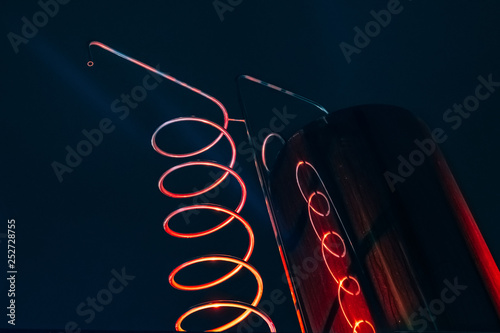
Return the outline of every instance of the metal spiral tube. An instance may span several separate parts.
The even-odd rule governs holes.
[[[225,307],[246,310],[240,315],[222,326],[206,331],[223,331],[236,325],[246,318],[249,314],[254,313],[261,317],[267,324],[272,332],[276,331],[273,322],[263,311],[257,308],[263,293],[263,281],[257,270],[248,263],[254,248],[254,236],[251,226],[240,214],[246,202],[247,192],[244,181],[233,169],[236,159],[236,151],[235,142],[227,131],[228,123],[234,119],[229,119],[228,114],[223,104],[215,98],[183,82],[148,65],[115,50],[100,42],[94,41],[89,44],[89,52],[92,59],[86,64],[90,67],[94,65],[90,51],[90,46],[97,46],[163,77],[192,91],[206,98],[217,105],[223,113],[224,121],[222,126],[209,120],[195,117],[182,117],[169,120],[160,125],[152,135],[151,144],[155,151],[164,156],[172,158],[182,158],[193,157],[207,151],[225,137],[231,146],[232,155],[228,166],[209,161],[190,161],[172,167],[163,173],[158,182],[159,190],[168,197],[175,198],[190,198],[199,196],[217,187],[231,174],[238,182],[241,189],[241,196],[238,206],[233,210],[214,204],[193,205],[180,208],[169,214],[165,219],[163,225],[166,232],[174,237],[183,238],[193,238],[202,237],[213,233],[225,227],[235,219],[244,225],[249,237],[249,244],[245,256],[241,258],[220,254],[204,256],[184,262],[173,270],[169,277],[169,283],[175,288],[182,290],[202,290],[218,285],[232,277],[244,267],[254,275],[257,282],[258,290],[251,304],[232,300],[215,300],[199,304],[184,312],[178,319],[175,325],[176,331],[185,331],[181,325],[184,320],[192,314],[205,309]],[[157,145],[156,138],[159,132],[169,125],[181,122],[195,122],[204,124],[217,129],[220,133],[215,140],[203,148],[189,153],[177,154],[166,152]],[[175,193],[165,188],[164,181],[168,175],[177,170],[187,168],[193,166],[216,167],[225,173],[203,189],[194,192],[182,193]],[[209,210],[215,212],[222,212],[228,215],[226,219],[216,226],[206,230],[192,233],[177,232],[170,228],[169,223],[173,217],[183,212],[193,210]],[[207,283],[196,285],[184,285],[175,280],[176,273],[189,266],[208,261],[228,262],[237,265],[230,272],[217,279]]]
[[[352,330],[353,333],[357,333],[362,327],[366,327],[363,332],[369,330],[375,333],[375,329],[369,316],[366,303],[362,294],[360,285],[357,278],[348,274],[349,260],[345,243],[344,238],[340,235],[340,231],[328,230],[321,235],[315,223],[317,217],[324,220],[324,225],[328,225],[330,230],[333,223],[328,223],[334,211],[337,218],[339,216],[336,208],[332,201],[324,183],[315,167],[310,163],[306,161],[300,161],[296,166],[296,182],[302,196],[307,204],[308,216],[314,231],[321,243],[322,256],[325,264],[332,277],[337,285],[337,296],[341,311],[345,320]],[[299,175],[300,169],[309,169],[317,180],[320,188],[310,192],[310,194],[302,187]],[[320,205],[313,206],[312,202],[315,197],[325,203],[327,208],[322,210],[318,208]],[[333,237],[337,240],[335,250],[328,246],[326,241],[329,237]],[[363,298],[356,302],[357,307],[349,306],[349,300],[351,296]],[[327,260],[327,252],[334,258],[333,260]],[[335,264],[329,264],[334,260]],[[351,288],[354,284],[355,288]]]

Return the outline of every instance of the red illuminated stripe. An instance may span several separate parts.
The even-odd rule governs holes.
[[[287,280],[291,294],[294,305],[296,309],[296,312],[300,327],[301,327],[301,333],[305,333],[305,328],[302,320],[302,316],[300,310],[299,310],[297,301],[292,283],[288,268],[288,264],[285,260],[283,252],[281,245],[278,246],[281,259],[284,267]]]
[[[302,320],[302,318],[298,309],[296,311],[299,322],[299,323],[301,330],[302,333],[305,333],[305,328],[304,324]]]
[[[443,187],[447,193],[451,205],[459,212],[457,216],[462,233],[475,260],[475,262],[488,290],[499,317],[500,317],[500,272],[496,263],[471,212],[453,176],[450,171],[448,166],[443,157],[439,154],[437,165],[441,180],[443,183]]]
[[[322,247],[323,258],[326,263],[326,259],[323,248],[324,249],[326,248],[331,254],[338,258],[342,258],[345,257],[346,253],[346,248],[345,243],[342,237],[337,233],[333,231],[329,231],[328,233],[324,234],[321,241]],[[333,235],[337,237],[341,242],[343,249],[342,253],[340,254],[334,252],[333,250],[329,249],[325,242],[327,240],[326,239],[329,235]]]
[[[364,320],[360,320],[355,323],[353,330],[354,333],[357,333],[357,329],[362,325],[360,324],[365,324],[365,325],[369,326],[372,331],[373,332],[375,333],[375,329],[373,325],[369,322]]]
[[[163,155],[176,158],[190,157],[194,153],[184,154],[170,154],[165,152],[158,147],[156,143],[156,136],[161,129],[170,124],[177,122],[198,122],[207,124],[219,130],[228,140],[231,146],[232,156],[229,164],[229,168],[234,167],[236,156],[236,146],[232,138],[226,130],[214,122],[204,119],[192,117],[181,117],[165,122],[155,130],[151,140],[151,144],[156,151]],[[196,192],[182,194],[178,194],[167,191],[164,187],[163,182],[167,175],[176,170],[194,164],[188,164],[186,163],[172,168],[163,174],[159,181],[159,187],[161,192],[170,197],[177,198],[184,198],[197,196],[205,193],[216,187],[225,180],[229,173],[229,169],[226,169],[226,172],[209,186]],[[196,155],[206,151],[206,147],[196,152]],[[212,166],[221,167],[221,165],[213,163]],[[246,186],[242,186],[243,189]]]
[[[285,144],[285,140],[278,134],[273,132],[273,133],[268,134],[265,138],[262,145],[261,157],[263,164],[265,168],[268,172],[270,171],[267,165],[266,156],[265,151],[266,153],[266,147],[268,142],[271,137],[278,137],[281,141],[284,145]]]
[[[217,226],[202,232],[194,233],[181,233],[173,231],[169,226],[169,221],[176,215],[184,211],[191,210],[203,210],[201,209],[223,212],[239,220],[245,227],[249,235],[249,243],[247,251],[243,259],[244,261],[248,261],[253,251],[255,241],[253,232],[247,221],[234,212],[223,207],[212,205],[195,205],[191,206],[188,206],[178,209],[170,214],[165,220],[164,225],[164,230],[169,234],[175,237],[186,238],[193,238],[205,236],[219,230],[228,224],[230,220],[226,220]],[[178,271],[196,262],[189,261],[179,266],[170,274],[169,281],[172,286],[178,289],[187,290],[196,290],[205,289],[220,284],[233,276],[242,268],[241,265],[238,266],[230,272],[222,277],[209,283],[195,286],[184,286],[175,282],[174,278]]]
[[[294,291],[288,268],[288,265],[285,260],[281,246],[279,246],[279,250],[280,256],[282,260],[285,271],[286,276],[289,286],[291,292],[292,298],[294,305],[297,305],[297,300]]]
[[[215,167],[220,169],[226,171],[226,174],[231,174],[237,180],[240,185],[242,191],[240,202],[235,210],[237,213],[241,212],[246,200],[247,192],[245,184],[241,177],[232,169],[228,167],[214,162],[202,161],[196,161],[192,162],[187,162],[173,167],[167,170],[160,178],[158,184],[160,191],[164,194],[170,197],[177,198],[181,198],[192,197],[200,195],[207,192],[216,186],[210,185],[204,189],[194,192],[184,193],[180,194],[171,192],[165,189],[163,183],[166,176],[176,170],[182,169],[191,166],[204,166]]]

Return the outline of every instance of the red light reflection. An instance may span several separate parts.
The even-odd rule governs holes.
[[[359,333],[361,325],[365,326],[375,333],[366,302],[361,292],[361,288],[357,279],[348,274],[349,259],[347,255],[345,242],[342,236],[337,232],[333,230],[329,230],[320,236],[316,223],[317,219],[327,219],[331,217],[331,206],[338,217],[338,213],[333,203],[330,205],[331,199],[324,183],[315,167],[308,162],[300,161],[296,167],[296,181],[302,196],[307,204],[308,214],[309,219],[314,231],[321,243],[323,258],[329,272],[334,280],[338,285],[337,290],[337,296],[341,311],[346,322],[352,329],[352,333]],[[322,189],[313,191],[309,195],[300,183],[299,170],[307,167],[312,170],[319,181]],[[329,237],[337,239],[336,247],[341,244],[340,250],[334,251],[327,245],[326,241]],[[313,208],[312,201],[316,197],[325,202],[328,208],[321,210],[321,205],[317,205]],[[326,250],[333,256],[334,260],[327,260]],[[321,225],[331,225],[331,223],[324,223]]]

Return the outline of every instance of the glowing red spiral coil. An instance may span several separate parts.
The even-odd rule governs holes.
[[[164,156],[172,158],[182,158],[193,157],[207,151],[219,142],[222,137],[226,138],[231,146],[232,156],[228,166],[208,161],[193,161],[180,164],[173,167],[164,172],[158,183],[159,190],[168,197],[177,198],[189,198],[201,195],[213,189],[219,185],[230,175],[237,180],[241,188],[241,199],[234,211],[220,206],[211,204],[186,206],[178,209],[169,214],[164,221],[164,230],[172,236],[182,238],[194,238],[209,235],[223,228],[235,219],[242,223],[249,235],[249,245],[245,255],[242,259],[226,255],[208,255],[185,262],[174,269],[169,276],[169,283],[175,288],[183,290],[201,290],[215,286],[229,279],[244,267],[256,277],[258,289],[254,299],[250,304],[231,300],[216,300],[200,304],[191,308],[180,316],[175,325],[176,331],[184,331],[181,325],[186,318],[194,313],[205,309],[225,307],[243,309],[245,312],[224,325],[207,331],[221,331],[231,328],[246,318],[249,314],[254,313],[261,317],[267,324],[272,332],[276,331],[273,323],[269,317],[257,307],[262,297],[263,291],[263,284],[261,276],[255,268],[247,263],[254,249],[254,234],[248,222],[239,215],[246,201],[247,193],[245,183],[233,169],[236,158],[236,149],[234,141],[227,131],[229,120],[228,114],[223,104],[215,98],[185,83],[146,64],[117,51],[102,43],[94,41],[89,44],[89,51],[91,46],[97,46],[118,56],[142,67],[184,87],[206,98],[217,105],[221,109],[225,123],[221,126],[207,119],[192,117],[182,117],[169,120],[160,125],[154,132],[151,139],[151,143],[155,151]],[[221,132],[216,139],[206,146],[196,151],[180,154],[169,153],[160,148],[156,142],[157,134],[168,125],[181,122],[196,122],[208,125]],[[213,167],[223,170],[224,174],[211,184],[198,191],[186,193],[175,193],[166,189],[164,185],[165,178],[173,172],[192,166],[202,166]],[[207,210],[226,213],[229,217],[216,226],[200,232],[190,233],[184,233],[175,231],[170,228],[169,223],[174,216],[188,210]],[[210,282],[198,285],[185,285],[178,283],[175,279],[176,273],[189,266],[206,261],[219,261],[232,263],[237,266],[224,276]],[[89,67],[95,65],[91,59],[87,64]]]

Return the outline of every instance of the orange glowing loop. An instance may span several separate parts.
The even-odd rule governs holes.
[[[250,258],[253,251],[255,241],[253,232],[247,221],[243,219],[240,215],[228,209],[214,205],[192,205],[194,206],[183,207],[173,212],[165,219],[164,226],[165,231],[174,237],[185,238],[192,238],[204,236],[212,233],[226,226],[230,221],[227,220],[214,227],[204,231],[195,233],[181,233],[173,231],[169,226],[170,219],[181,212],[189,210],[199,210],[203,209],[223,212],[239,220],[245,227],[249,235],[249,243],[247,251],[242,261],[245,262]],[[173,270],[169,277],[170,284],[175,288],[183,290],[199,290],[208,288],[214,286],[223,282],[235,275],[244,265],[239,265],[231,271],[222,277],[211,282],[199,285],[190,286],[182,285],[176,282],[174,278],[177,273],[184,268],[196,263],[201,259],[195,259],[190,261],[189,261],[182,264]]]
[[[374,326],[368,321],[364,320],[360,320],[356,322],[353,328],[353,333],[357,333],[357,329],[360,325],[364,323],[364,324],[368,325],[371,329],[373,333],[375,333],[376,332]]]
[[[230,174],[237,180],[240,185],[242,193],[241,199],[236,211],[238,214],[244,206],[246,200],[247,192],[245,184],[241,177],[232,169],[228,167],[214,162],[202,161],[194,161],[177,165],[167,170],[159,179],[158,186],[161,192],[169,197],[180,198],[192,197],[200,195],[207,192],[215,187],[213,184],[203,189],[196,192],[184,193],[174,193],[166,190],[163,184],[166,177],[171,173],[176,170],[185,168],[191,166],[203,166],[214,167],[225,171],[225,174]]]
[[[265,138],[262,145],[261,158],[264,166],[267,171],[270,172],[270,171],[267,165],[266,157],[265,153],[266,149],[266,146],[268,142],[271,137],[278,137],[281,141],[284,145],[285,144],[285,140],[278,134],[273,132],[273,133],[268,134]]]
[[[346,248],[345,243],[342,237],[337,233],[333,231],[329,231],[329,232],[325,234],[322,238],[322,248],[323,256],[326,263],[325,255],[324,257],[324,252],[323,248],[325,248],[333,255],[339,258],[341,258],[345,257],[346,253]],[[326,238],[330,235],[335,236],[339,239],[342,244],[343,250],[341,254],[336,253],[331,250],[327,245],[326,247]]]
[[[349,276],[345,276],[339,283],[338,290],[338,296],[340,307],[344,316],[350,327],[354,327],[353,326],[348,318],[342,303],[342,298],[340,294],[341,290],[343,290],[348,294],[356,296],[360,294],[360,287],[358,281],[354,278]],[[346,289],[343,285],[344,283],[347,279],[349,279],[355,281],[358,287],[358,289],[356,293],[354,293]]]
[[[311,208],[317,215],[322,216],[328,216],[330,213],[330,205],[328,199],[324,193],[319,191],[316,191],[310,195],[308,201],[308,208]],[[315,210],[311,203],[313,197],[317,195],[319,195],[324,198],[325,201],[328,207],[326,213],[319,212],[316,208]],[[309,216],[311,216],[310,213],[309,211]]]
[[[208,331],[222,331],[230,328],[242,321],[252,312],[254,312],[261,316],[267,322],[271,324],[270,328],[274,330],[274,326],[269,318],[265,319],[262,315],[266,316],[259,309],[254,309],[261,300],[263,292],[263,282],[261,276],[255,268],[246,262],[235,257],[223,255],[217,255],[213,256],[210,256],[198,258],[185,263],[174,270],[170,276],[170,281],[173,286],[179,289],[188,290],[194,290],[189,287],[185,288],[178,288],[172,284],[173,276],[184,267],[201,262],[214,261],[223,261],[237,264],[240,267],[245,267],[255,276],[258,286],[257,294],[250,306],[244,303],[232,301],[217,301],[201,304],[189,310],[179,317],[176,323],[176,330],[180,331],[184,331],[181,326],[182,321],[188,316],[193,313],[203,309],[219,307],[236,307],[246,309],[246,311],[235,319],[224,325]],[[199,289],[205,289],[222,282],[223,280],[215,284],[213,282],[208,284],[200,285],[204,287]],[[238,304],[238,306],[226,305],[224,304]]]
[[[347,276],[342,279],[341,280],[339,284],[339,292],[341,288],[342,289],[347,293],[351,295],[355,296],[359,295],[361,291],[359,283],[354,277],[350,276]],[[344,282],[347,280],[353,281],[355,282],[357,286],[357,290],[356,292],[352,292],[347,289],[344,286]]]
[[[293,304],[294,304],[295,307],[297,305],[297,301],[294,290],[293,285],[290,276],[290,274],[288,269],[288,265],[285,259],[281,245],[279,245],[279,252],[285,271],[286,278],[289,285],[289,288],[291,292]]]
[[[233,168],[236,157],[236,147],[234,141],[227,131],[219,125],[211,121],[205,119],[190,117],[181,117],[166,122],[157,128],[152,137],[151,142],[152,145],[155,150],[160,153],[172,157],[172,155],[178,158],[187,157],[199,154],[207,150],[207,146],[193,153],[181,154],[174,154],[166,153],[157,146],[156,141],[156,136],[161,129],[170,124],[178,122],[193,121],[207,124],[219,130],[228,140],[231,146],[232,156],[229,164],[229,168]],[[175,198],[183,198],[196,196],[207,192],[218,186],[222,182],[223,182],[230,172],[227,171],[210,185],[200,191],[182,194],[173,193],[164,188],[163,181],[169,173],[182,167],[180,166],[177,166],[170,169],[161,176],[159,183],[160,191],[167,196]],[[212,165],[218,167],[220,164]],[[188,165],[183,165],[183,167]]]
[[[323,236],[321,244],[322,248],[322,254],[324,262],[326,266],[336,283],[340,283],[339,282],[335,275],[332,271],[328,262],[326,258],[325,252],[325,248],[333,255],[338,258],[342,258],[345,257],[346,253],[346,249],[345,244],[341,236],[335,232],[331,231],[330,231]],[[326,238],[330,235],[334,235],[338,237],[340,239],[343,246],[343,252],[340,254],[334,252],[326,246],[326,242],[325,244]]]
[[[319,174],[314,166],[308,162],[300,161],[298,163],[296,167],[296,181],[299,188],[300,192],[306,203],[309,203],[309,199],[306,195],[300,183],[298,173],[301,166],[306,165],[310,167],[314,172],[318,178],[322,185],[323,189],[326,189],[325,185]],[[326,215],[318,211],[313,207],[310,208],[314,211],[314,212],[320,216],[324,216]],[[330,212],[330,205],[327,214],[327,216]],[[325,198],[328,203],[328,198],[327,200],[325,196]],[[318,236],[320,240],[322,238]]]

